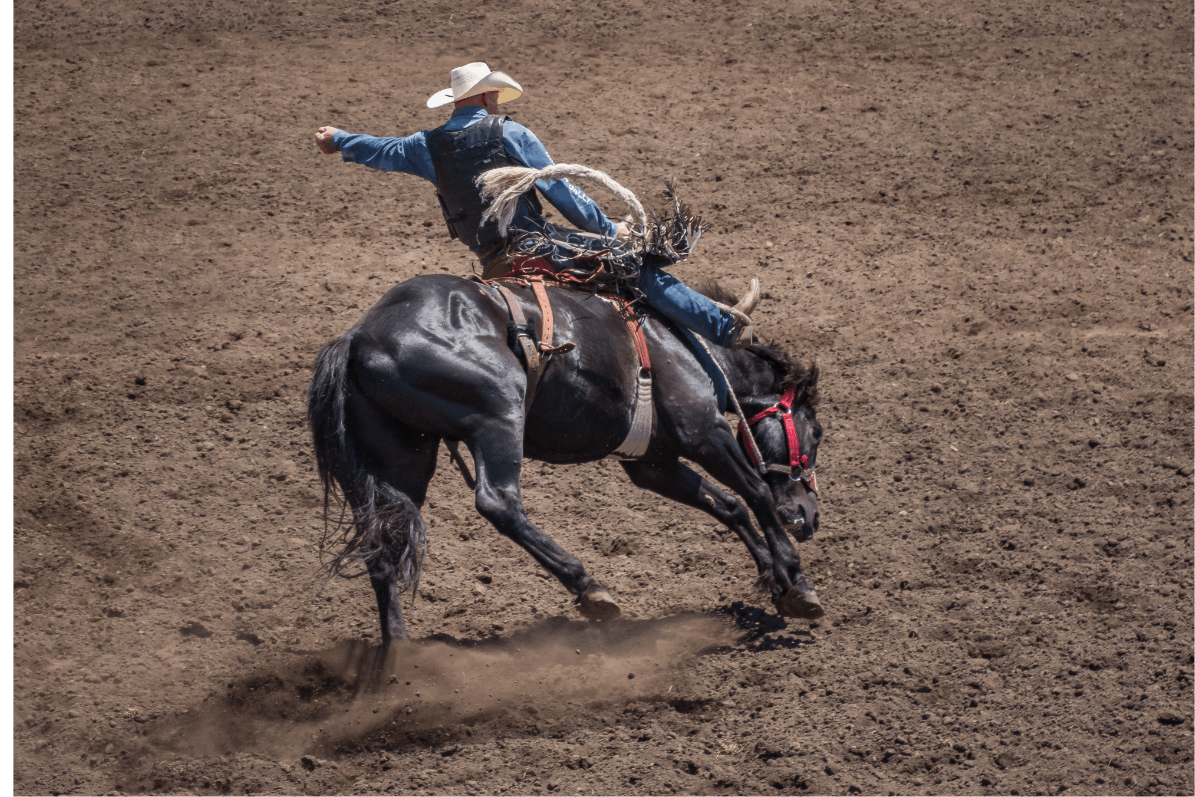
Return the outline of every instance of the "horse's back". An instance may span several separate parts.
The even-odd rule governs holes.
[[[475,282],[450,275],[427,275],[416,277],[394,286],[367,311],[353,328],[352,332],[367,332],[371,337],[382,338],[420,332],[440,334],[450,331],[481,337],[491,337],[505,334],[505,324],[482,286]]]

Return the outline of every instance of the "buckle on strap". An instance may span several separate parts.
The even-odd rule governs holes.
[[[534,342],[534,329],[528,322],[514,294],[505,285],[496,285],[497,289],[507,305],[512,318],[508,325],[508,337],[514,339],[507,342],[512,345],[517,344],[523,352],[527,374],[527,388],[525,394],[525,411],[530,409],[536,388],[545,363]]]
[[[541,329],[540,338],[537,342],[533,325],[528,320],[513,292],[503,284],[495,285],[508,306],[512,319],[508,326],[508,342],[513,348],[517,345],[523,351],[528,382],[525,397],[525,410],[529,410],[539,383],[547,364],[547,357],[552,354],[565,353],[573,350],[577,346],[572,341],[553,346],[552,342],[554,330],[553,313],[542,275],[535,274],[528,277],[526,282],[520,281],[522,285],[531,287],[541,312]]]

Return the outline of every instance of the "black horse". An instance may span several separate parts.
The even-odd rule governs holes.
[[[316,361],[307,410],[327,512],[338,485],[350,514],[341,513],[342,547],[330,564],[334,573],[351,564],[365,565],[378,601],[383,643],[407,636],[398,596],[417,587],[427,535],[419,510],[435,468],[440,441],[466,443],[476,465],[476,509],[502,533],[524,548],[574,595],[581,614],[593,620],[620,614],[611,594],[581,564],[532,523],[522,507],[520,473],[524,456],[552,463],[580,463],[606,458],[621,445],[630,428],[639,367],[633,337],[616,307],[590,294],[549,287],[559,340],[576,342],[575,350],[551,355],[529,410],[523,405],[528,380],[521,360],[508,343],[509,311],[495,288],[454,276],[417,276],[393,288],[343,336],[325,344]],[[759,420],[753,428],[764,465],[788,464],[792,429],[808,471],[760,473],[722,414],[727,408],[695,354],[660,317],[649,314],[642,322],[652,366],[654,410],[651,444],[643,457],[621,463],[634,484],[713,515],[741,538],[757,563],[760,588],[768,591],[780,615],[811,619],[824,613],[785,529],[806,541],[818,526],[816,487],[811,475],[822,433],[815,415],[818,369],[794,362],[780,348],[756,344],[739,352],[709,345],[748,416],[776,407],[783,393],[790,398],[792,422],[786,430],[783,408]],[[743,498],[764,531],[760,538],[744,505],[681,463],[681,457],[694,462]],[[530,289],[512,286],[530,322],[541,327],[540,312]]]

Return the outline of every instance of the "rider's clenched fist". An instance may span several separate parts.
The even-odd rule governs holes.
[[[339,129],[329,126],[322,126],[316,132],[316,143],[320,150],[325,154],[333,154],[339,150],[334,144],[332,140],[334,135]]]

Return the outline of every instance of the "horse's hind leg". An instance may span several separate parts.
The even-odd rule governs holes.
[[[415,589],[418,584],[427,529],[419,512],[435,469],[439,440],[432,435],[422,435],[383,415],[364,398],[357,396],[350,401],[354,419],[365,423],[371,434],[360,443],[371,464],[359,474],[355,488],[346,492],[357,524],[352,554],[365,562],[377,602],[383,647],[395,639],[406,639],[408,635],[399,597],[406,588]]]
[[[387,645],[394,639],[408,639],[408,634],[402,610],[395,578],[383,568],[374,566],[369,568],[370,580],[377,601],[383,646]]]
[[[769,590],[773,581],[771,556],[767,543],[756,531],[751,522],[749,510],[738,500],[719,489],[677,459],[657,461],[643,460],[621,462],[622,466],[635,485],[691,507],[702,510],[736,533],[749,550],[757,566],[760,586]]]
[[[602,620],[618,617],[620,611],[608,591],[588,573],[581,562],[562,548],[530,521],[523,508],[520,485],[522,457],[521,429],[490,427],[465,441],[473,456],[476,467],[476,508],[501,533],[524,548],[537,562],[554,575],[569,592],[576,596],[578,609],[587,619]]]

